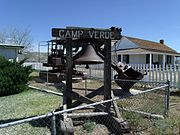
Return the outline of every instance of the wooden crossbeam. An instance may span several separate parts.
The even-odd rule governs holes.
[[[105,86],[101,86],[101,87],[86,95],[87,98],[92,98],[98,95],[99,94],[103,93],[104,87]],[[72,103],[72,107],[76,107],[82,104],[84,102],[81,102],[77,100],[78,101],[76,101]]]
[[[120,121],[124,121],[120,113],[116,100],[113,101],[113,106],[117,117],[118,117]],[[112,90],[111,93],[111,97],[114,98],[114,94]]]
[[[79,94],[73,91],[69,92],[66,92],[66,96],[69,97],[70,97],[82,103],[91,104],[92,103],[96,103],[94,101],[89,98]],[[106,107],[103,105],[100,104],[95,106],[94,107],[101,111],[104,111]]]

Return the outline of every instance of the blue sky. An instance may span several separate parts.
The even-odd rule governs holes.
[[[55,27],[78,26],[86,27],[109,28],[112,26],[117,26],[123,28],[122,34],[128,36],[140,38],[157,42],[161,39],[165,39],[165,43],[180,53],[180,0],[63,0],[0,0],[0,29],[11,27],[22,28],[29,28],[34,39],[34,49],[35,51],[40,41],[49,40],[51,39],[51,28]]]

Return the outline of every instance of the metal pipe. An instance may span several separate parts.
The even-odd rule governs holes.
[[[88,113],[73,113],[69,114],[68,112],[67,117],[73,118],[84,117],[88,117],[99,116],[108,115],[108,113],[104,112],[92,112]]]
[[[169,107],[169,103],[170,89],[170,81],[168,79],[167,84],[169,86],[166,87],[165,96],[165,110],[164,114],[167,115],[168,115]]]
[[[34,120],[43,119],[41,118],[50,117],[53,115],[56,115],[65,113],[70,112],[72,111],[81,109],[86,108],[91,106],[95,106],[97,105],[106,103],[121,99],[126,98],[124,97],[117,97],[115,98],[103,101],[95,102],[97,103],[88,104],[83,106],[79,106],[77,107],[64,110],[56,112],[51,113],[53,112],[43,115],[37,116],[29,118],[28,118],[21,120],[16,121],[7,123],[6,124],[2,124],[1,123],[0,128],[3,128],[15,125],[20,124]],[[169,86],[167,85],[163,85],[165,86],[162,86],[154,88],[144,91],[141,92],[133,95],[128,96],[130,97],[135,96],[141,94],[148,93],[146,92],[156,91],[154,90],[165,88]]]
[[[56,135],[56,121],[55,117],[54,112],[52,112],[51,125],[51,129],[52,135]]]
[[[40,46],[45,46],[40,44],[44,42],[47,43],[48,43],[48,41],[40,41],[38,44],[38,61],[40,64]]]
[[[59,96],[63,96],[63,93],[61,93],[53,91],[46,89],[40,88],[33,86],[29,85],[28,87],[34,89],[39,90],[39,91],[48,93],[53,94]]]

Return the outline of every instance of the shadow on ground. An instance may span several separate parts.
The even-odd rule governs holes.
[[[180,97],[180,90],[178,91],[170,92],[170,96],[175,96]]]

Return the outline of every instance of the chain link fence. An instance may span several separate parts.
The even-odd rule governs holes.
[[[1,119],[0,130],[0,134],[5,135],[46,135],[50,134],[54,135],[65,134],[65,133],[77,135],[91,135],[98,134],[96,135],[123,134],[143,134],[148,133],[152,126],[155,121],[159,119],[163,119],[167,114],[169,107],[169,84],[161,82],[151,82],[139,81],[135,83],[128,93],[122,90],[115,82],[115,80],[112,80],[112,99],[107,100],[103,100],[103,94],[101,93],[93,98],[92,99],[93,103],[79,106],[65,110],[60,111],[57,109],[49,113],[44,115],[34,116],[26,118],[21,118],[17,120],[4,120],[4,123]],[[88,96],[92,91],[92,87],[89,87],[89,83],[96,84],[94,83],[98,81],[100,83],[96,86],[96,88],[104,84],[100,79],[98,80],[92,78],[88,78],[81,83],[84,83],[83,87],[79,88],[87,91],[80,94],[88,97]],[[107,113],[106,108],[103,112],[100,108],[106,106],[107,103],[111,103],[111,109]],[[133,83],[133,80],[119,80],[123,83]]]

